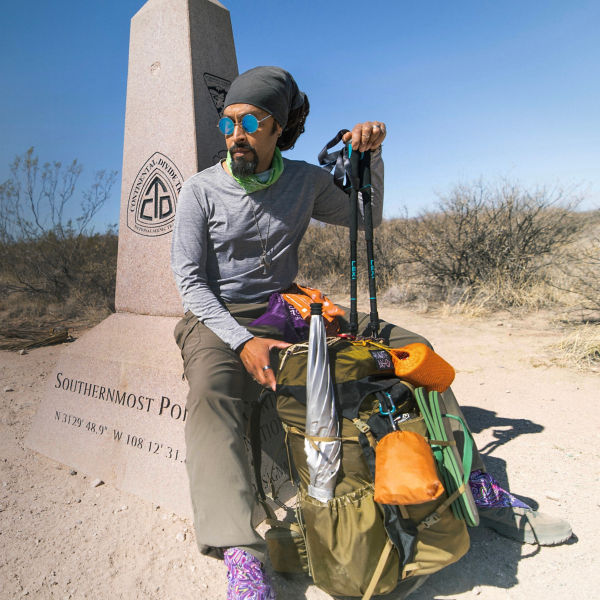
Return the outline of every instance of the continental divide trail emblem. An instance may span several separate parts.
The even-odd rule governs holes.
[[[156,152],[147,160],[138,173],[131,188],[127,208],[127,225],[129,229],[141,235],[153,237],[167,234],[173,230],[178,195],[183,184],[183,177],[173,161],[160,152]]]

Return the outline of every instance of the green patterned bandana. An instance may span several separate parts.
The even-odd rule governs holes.
[[[245,190],[248,194],[265,189],[273,184],[278,180],[282,173],[284,168],[282,157],[280,149],[276,146],[271,166],[271,174],[269,178],[266,182],[261,182],[256,175],[252,175],[240,178],[233,175],[231,154],[228,151],[227,155],[226,163],[233,177]]]

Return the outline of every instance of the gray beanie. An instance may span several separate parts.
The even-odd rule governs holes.
[[[301,92],[292,76],[286,71],[278,67],[270,66],[263,66],[251,69],[241,74],[233,81],[225,99],[224,108],[234,104],[251,104],[271,114],[284,129],[287,123],[289,112],[302,106],[305,101],[305,94]]]

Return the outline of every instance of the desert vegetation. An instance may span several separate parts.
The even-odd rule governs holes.
[[[433,208],[418,215],[385,220],[374,236],[379,299],[387,304],[404,305],[414,311],[438,311],[480,316],[502,311],[520,312],[546,310],[553,319],[576,326],[562,342],[559,351],[578,356],[578,364],[598,364],[600,357],[600,211],[578,212],[578,197],[559,189],[529,190],[508,181],[493,186],[480,182],[454,187]],[[94,324],[113,310],[118,235],[112,227],[100,233],[93,230],[94,218],[111,193],[117,173],[98,172],[91,186],[79,192],[78,181],[83,168],[75,161],[68,165],[49,163],[41,165],[32,148],[13,162],[9,179],[0,185],[0,334],[47,329],[76,322]],[[300,248],[298,281],[323,290],[337,298],[348,294],[349,252],[347,229],[314,223],[310,226]],[[359,249],[359,284],[366,299],[366,258],[363,244]]]
[[[532,309],[551,307],[566,311],[574,309],[587,313],[583,320],[594,320],[600,305],[598,298],[600,211],[577,212],[578,200],[560,190],[528,190],[506,182],[494,188],[480,183],[457,186],[432,209],[412,218],[387,219],[376,232],[375,243],[377,274],[380,292],[386,301],[399,304],[409,304],[418,309],[438,308],[443,305],[468,312],[488,312],[505,309]],[[300,255],[300,278],[336,292],[348,279],[349,263],[347,236],[344,228],[312,224],[304,239]],[[363,255],[359,260],[359,271],[366,275],[366,259]]]
[[[577,212],[579,199],[560,190],[528,190],[506,181],[494,187],[479,182],[456,187],[440,199],[436,207],[417,216],[385,220],[375,234],[375,249],[379,297],[385,304],[402,305],[419,312],[459,313],[470,316],[489,316],[500,311],[521,314],[541,310],[564,331],[554,350],[557,360],[583,368],[593,368],[600,363],[600,211]],[[348,295],[349,253],[346,229],[312,223],[300,249],[300,271],[298,279],[337,295]],[[364,247],[359,250],[359,285],[363,298],[367,299],[366,258]]]
[[[83,167],[75,160],[66,166],[58,162],[41,164],[32,147],[21,156],[16,157],[11,166],[9,179],[0,185],[0,315],[2,332],[21,330],[30,334],[37,329],[45,329],[79,321],[96,322],[114,310],[114,293],[117,249],[117,235],[113,227],[101,233],[94,232],[93,219],[109,197],[117,174],[100,171],[86,190],[78,186]]]

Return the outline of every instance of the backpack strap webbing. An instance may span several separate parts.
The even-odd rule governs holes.
[[[390,552],[394,545],[388,536],[386,542],[368,586],[361,600],[370,600],[381,577]]]
[[[434,512],[429,515],[417,525],[417,530],[421,531],[432,526],[440,520],[440,515],[450,507],[452,503],[458,499],[461,494],[466,490],[464,482],[459,488],[449,495],[445,501],[436,508]]]
[[[252,409],[249,422],[249,431],[257,495],[257,499],[265,512],[267,518],[276,520],[276,516],[274,511],[267,501],[262,482],[261,472],[262,458],[262,450],[260,426],[261,413],[264,403],[270,394],[275,394],[270,390],[263,390],[260,394],[258,399]]]

